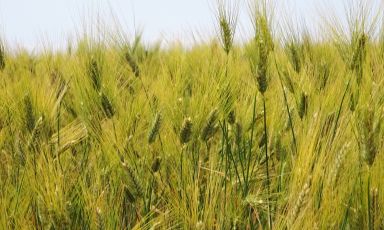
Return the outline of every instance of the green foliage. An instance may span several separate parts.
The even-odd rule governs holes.
[[[383,125],[384,107],[384,67],[383,43],[366,27],[356,26],[349,35],[316,41],[303,34],[291,43],[279,43],[279,38],[274,36],[272,19],[262,6],[253,16],[255,36],[243,45],[233,44],[235,12],[222,8],[220,40],[195,45],[188,50],[173,44],[165,49],[143,43],[139,35],[129,42],[120,37],[103,41],[85,36],[68,52],[53,52],[31,54],[26,51],[6,51],[0,49],[0,208],[0,229],[268,229],[383,229],[384,203],[383,195],[384,129]]]

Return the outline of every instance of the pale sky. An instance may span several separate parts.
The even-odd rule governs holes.
[[[55,48],[65,46],[66,41],[70,38],[76,40],[76,33],[82,30],[85,24],[96,24],[98,15],[110,29],[115,24],[113,18],[117,19],[124,29],[129,33],[133,34],[135,28],[142,30],[145,41],[151,42],[161,40],[165,43],[177,40],[188,42],[192,41],[193,33],[198,38],[208,38],[215,35],[215,6],[216,0],[0,0],[0,35],[5,38],[8,44],[14,47],[19,45],[30,50],[38,49],[45,45],[49,44]],[[319,14],[333,10],[343,17],[343,1],[348,4],[349,0],[338,1],[326,0],[275,0],[277,15],[292,20],[301,21],[305,20],[307,25],[316,30]],[[246,0],[238,0],[240,6],[239,19],[240,26],[237,35],[240,39],[246,37],[252,30]],[[279,15],[282,10],[285,16]]]

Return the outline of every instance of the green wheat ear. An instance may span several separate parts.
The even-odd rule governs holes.
[[[268,63],[268,58],[270,53],[274,51],[274,47],[271,30],[270,29],[270,22],[265,12],[265,6],[262,6],[263,10],[259,8],[258,4],[255,4],[253,24],[255,30],[254,45],[257,49],[253,50],[250,60],[251,62],[251,70],[253,75],[256,79],[258,84],[258,89],[260,93],[264,95],[267,89],[268,85],[267,77]]]
[[[132,185],[136,191],[136,195],[139,197],[143,197],[144,195],[144,191],[142,186],[137,176],[137,175],[133,169],[128,164],[124,163],[122,163],[122,165],[125,170],[126,171]]]
[[[370,213],[370,229],[382,229],[377,226],[380,220],[380,216],[379,209],[380,211],[379,198],[379,193],[377,188],[372,188],[369,195],[370,197],[369,211]]]
[[[192,133],[192,126],[193,126],[191,118],[190,117],[185,119],[184,119],[180,133],[179,138],[181,143],[184,144],[188,143],[191,137]]]
[[[124,187],[123,191],[125,200],[129,201],[130,203],[134,203],[136,200],[135,196],[133,195],[128,186],[124,186]]]
[[[350,69],[358,74],[357,79],[356,78],[358,85],[360,85],[362,78],[363,63],[365,58],[366,52],[367,35],[363,33],[358,37],[353,51],[351,60],[350,65]]]
[[[101,72],[101,68],[99,62],[93,57],[92,57],[89,62],[88,65],[88,74],[92,82],[92,85],[96,91],[100,91],[101,87],[101,83],[102,81],[101,76],[102,78]]]
[[[232,41],[233,37],[232,36],[232,32],[229,25],[229,22],[223,18],[221,18],[220,21],[220,25],[221,31],[223,38],[223,46],[226,53],[228,54],[232,46]]]
[[[260,93],[264,94],[266,91],[268,86],[267,77],[268,56],[268,52],[266,45],[263,41],[264,40],[260,40],[256,43],[258,43],[259,53],[259,60],[257,68],[257,72],[256,79],[258,84],[258,88],[260,92]]]
[[[243,128],[240,122],[237,122],[234,124],[235,128],[235,136],[236,140],[235,138],[237,144],[240,144],[242,142],[242,138]]]
[[[237,23],[238,11],[237,5],[233,5],[233,6],[226,5],[224,1],[219,1],[218,4],[218,13],[217,18],[219,23],[220,35],[220,41],[225,52],[228,55],[232,48],[233,44],[234,36],[236,28]]]
[[[301,63],[300,54],[300,50],[297,43],[296,43],[292,41],[292,42],[289,43],[287,47],[289,55],[290,60],[292,64],[294,70],[298,73],[301,71]]]
[[[361,145],[361,156],[370,168],[373,164],[378,151],[378,144],[380,141],[381,121],[375,121],[375,116],[374,109],[370,108],[365,108],[359,111],[358,118],[358,129],[359,137]]]
[[[231,110],[228,115],[228,120],[229,124],[233,125],[236,121],[236,115],[234,110]]]
[[[0,70],[4,70],[5,66],[5,50],[3,42],[0,39]]]
[[[351,92],[350,96],[349,107],[350,111],[353,112],[356,110],[357,102],[357,97],[355,93]]]
[[[153,122],[150,130],[148,134],[148,143],[151,144],[154,142],[159,132],[161,126],[162,120],[162,118],[161,113],[157,113]]]
[[[282,139],[280,131],[275,137],[274,140],[274,146],[273,148],[275,152],[276,159],[279,161],[283,161],[285,158],[286,153],[282,143]]]
[[[134,57],[129,51],[126,51],[125,55],[125,59],[130,67],[135,76],[135,77],[139,77],[140,75],[140,70],[135,58]]]
[[[216,123],[218,116],[218,110],[219,109],[215,108],[209,114],[206,122],[204,128],[203,126],[202,132],[200,136],[201,140],[206,141],[207,141],[215,134],[216,130]]]
[[[0,116],[0,131],[4,128],[5,124],[5,123],[1,118]]]
[[[101,103],[103,110],[105,114],[109,119],[113,117],[115,113],[113,106],[111,102],[107,96],[106,94],[102,93],[101,94]]]
[[[33,107],[31,99],[29,95],[26,95],[24,99],[24,115],[25,127],[26,127],[28,131],[32,132],[35,126],[35,116],[33,111]]]
[[[151,166],[152,172],[155,173],[159,171],[161,163],[161,159],[160,157],[156,157]]]
[[[299,113],[299,116],[302,120],[307,113],[308,107],[308,95],[304,92],[302,92],[300,97],[298,113]]]

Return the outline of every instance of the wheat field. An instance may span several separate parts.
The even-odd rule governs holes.
[[[306,33],[290,34],[281,39],[276,37],[267,5],[255,4],[252,16],[254,37],[241,45],[234,42],[237,26],[236,9],[231,5],[219,4],[217,12],[217,39],[210,42],[197,44],[188,49],[176,44],[166,48],[156,44],[145,45],[139,36],[126,38],[117,34],[101,40],[91,36],[80,37],[76,45],[64,51],[46,51],[35,55],[26,51],[11,52],[3,42],[0,48],[0,229],[384,229],[384,123],[384,31],[380,31],[378,20],[368,23],[366,7],[357,8],[346,33],[336,26],[329,27],[324,39],[317,41]]]

